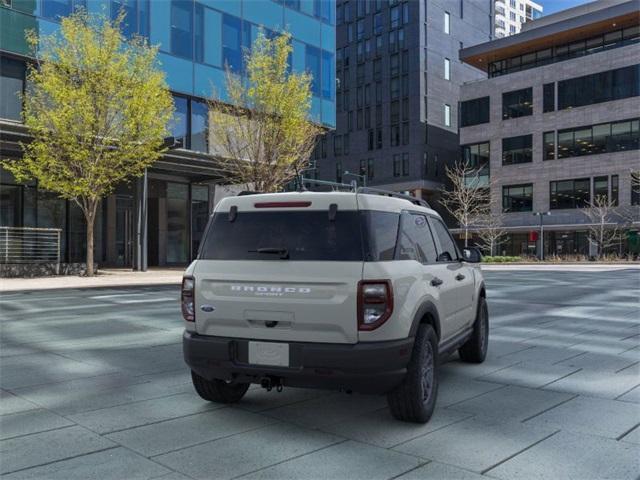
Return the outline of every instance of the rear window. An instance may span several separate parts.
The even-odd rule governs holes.
[[[206,260],[279,260],[283,257],[277,253],[267,253],[264,249],[286,250],[289,260],[310,261],[363,261],[363,251],[358,211],[337,211],[334,221],[330,221],[328,211],[279,211],[257,212],[239,212],[233,222],[229,221],[228,213],[216,213],[209,226],[199,258]]]

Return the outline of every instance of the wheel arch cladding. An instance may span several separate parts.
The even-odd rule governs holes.
[[[427,301],[420,306],[414,317],[410,332],[410,336],[415,337],[420,324],[430,324],[434,329],[439,341],[441,337],[440,318],[437,309],[433,303],[429,301]]]

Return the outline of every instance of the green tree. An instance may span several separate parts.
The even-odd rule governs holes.
[[[284,33],[271,40],[260,31],[250,51],[244,51],[246,76],[242,77],[226,68],[226,99],[215,96],[210,101],[210,135],[213,153],[219,156],[231,183],[243,184],[245,188],[265,192],[277,191],[306,167],[317,136],[322,129],[309,120],[311,101],[311,76],[307,73],[293,73],[289,67],[289,60],[292,50],[290,34]]]
[[[38,37],[31,31],[26,36],[37,60],[28,70],[27,79],[29,87],[24,98],[24,122],[33,137],[32,142],[23,144],[24,156],[22,160],[3,163],[20,180],[37,179],[39,187],[49,190],[77,203],[86,218],[86,249],[87,275],[94,275],[94,225],[99,201],[111,193],[117,184],[139,176],[161,155],[163,140],[168,134],[167,125],[173,114],[173,103],[162,72],[157,65],[157,47],[149,47],[142,38],[125,39],[120,30],[123,13],[114,23],[102,16],[91,16],[83,11],[62,19],[60,33]]]

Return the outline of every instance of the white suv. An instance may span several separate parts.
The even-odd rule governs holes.
[[[186,270],[182,287],[182,310],[186,325],[183,342],[185,360],[191,369],[194,386],[201,398],[224,403],[239,402],[252,382],[280,390],[284,386],[326,388],[365,393],[386,393],[391,413],[401,421],[428,422],[435,405],[438,383],[437,360],[457,349],[463,361],[483,362],[488,345],[488,312],[478,250],[468,249],[460,252],[439,215],[424,203],[411,197],[355,192],[295,192],[231,197],[219,202],[210,220],[197,259]]]

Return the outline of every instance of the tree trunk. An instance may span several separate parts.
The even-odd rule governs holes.
[[[464,245],[466,249],[468,246],[468,228],[466,224],[465,226],[465,240]]]
[[[86,275],[90,277],[94,275],[94,235],[95,215],[97,207],[97,201],[89,200],[87,207],[87,211],[85,211],[85,218],[87,226],[86,233],[87,234],[86,241]]]

